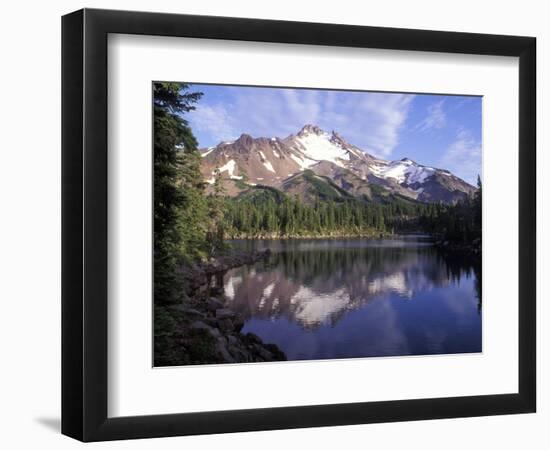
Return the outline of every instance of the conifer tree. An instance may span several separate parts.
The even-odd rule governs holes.
[[[153,86],[154,152],[153,157],[154,175],[154,294],[156,303],[168,303],[173,300],[176,288],[175,271],[178,261],[196,256],[200,252],[204,239],[202,235],[201,224],[205,211],[200,170],[200,156],[197,150],[197,142],[187,122],[181,115],[194,109],[193,104],[199,100],[202,94],[189,92],[189,86],[184,84],[155,82]]]
[[[217,251],[223,248],[223,243],[225,231],[224,217],[225,211],[225,202],[224,198],[226,193],[219,169],[216,169],[214,173],[214,182],[212,191],[208,196],[208,218],[206,239],[206,243],[208,247],[208,256],[212,257]]]

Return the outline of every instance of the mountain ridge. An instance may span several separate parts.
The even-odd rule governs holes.
[[[228,195],[235,196],[247,189],[258,185],[262,185],[284,190],[288,180],[297,174],[310,171],[321,177],[325,177],[332,183],[352,196],[372,199],[371,191],[373,186],[377,186],[392,194],[422,202],[436,202],[453,203],[475,193],[475,188],[449,171],[420,164],[410,158],[391,161],[378,158],[348,142],[337,131],[327,132],[314,124],[306,124],[299,131],[284,138],[274,137],[253,137],[245,132],[236,140],[222,142],[216,146],[201,150],[202,160],[201,171],[206,182],[210,185],[214,183],[218,172]]]

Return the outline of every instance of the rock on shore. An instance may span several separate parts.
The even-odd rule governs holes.
[[[271,253],[267,252],[243,253],[229,255],[192,268],[182,269],[182,274],[187,295],[181,304],[159,307],[155,307],[155,366],[167,366],[197,364],[233,363],[277,361],[287,360],[285,354],[274,344],[265,343],[257,336],[251,333],[241,334],[244,323],[244,318],[224,305],[223,290],[219,287],[209,287],[208,284],[212,275],[221,274],[231,268],[246,264],[250,264],[267,257]]]

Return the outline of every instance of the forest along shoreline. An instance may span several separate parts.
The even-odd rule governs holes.
[[[185,288],[181,302],[161,308],[157,307],[155,312],[157,333],[155,341],[155,366],[167,366],[197,364],[235,363],[252,362],[285,361],[287,356],[274,344],[265,343],[254,333],[241,333],[245,318],[226,307],[223,286],[223,275],[230,269],[259,262],[268,258],[271,254],[270,250],[246,252],[229,249],[222,254],[205,262],[180,266],[177,275],[179,281]],[[166,334],[159,333],[158,318],[163,317],[165,321]]]

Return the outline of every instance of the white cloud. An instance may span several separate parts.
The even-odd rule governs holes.
[[[399,133],[408,115],[409,107],[414,95],[398,94],[374,94],[367,97],[361,106],[360,110],[365,113],[365,119],[362,124],[362,129],[358,130],[364,135],[363,140],[372,151],[380,156],[388,157],[399,142]]]
[[[300,91],[293,90],[291,95],[286,94],[286,116],[295,133],[296,128],[308,123],[316,124],[327,131],[335,130],[339,132],[345,139],[363,149],[382,157],[388,157],[399,142],[399,133],[407,117],[410,104],[415,96],[403,94],[367,93],[304,90]]]
[[[231,103],[208,103],[208,98],[203,98],[196,111],[189,115],[192,127],[218,141],[234,139],[243,132],[258,137],[283,137],[296,132],[304,125],[309,123],[317,125],[329,132],[335,130],[351,143],[369,152],[381,157],[389,157],[399,142],[399,133],[407,117],[410,103],[415,96],[404,94],[340,92],[308,89],[285,89],[228,87],[226,92],[231,98]]]
[[[443,109],[443,105],[445,100],[443,99],[430,105],[427,110],[427,116],[419,123],[412,130],[426,131],[432,129],[439,129],[443,128],[446,124],[446,115]]]
[[[292,120],[298,120],[302,121],[305,119],[307,123],[314,123],[318,122],[320,111],[321,113],[320,98],[319,91],[309,90],[304,90],[300,91],[293,89],[287,89],[282,91],[282,97],[285,102],[286,100],[286,108]]]
[[[194,112],[192,112],[190,118],[192,121],[192,126],[199,131],[207,133],[215,140],[219,142],[233,139],[238,135],[232,125],[232,119],[225,106],[220,104],[212,105],[201,105],[199,104]]]
[[[468,130],[461,128],[458,132],[455,140],[447,149],[440,162],[440,166],[451,171],[471,184],[475,185],[478,174],[481,176],[482,164],[482,150],[481,143],[477,140],[473,138],[472,134]]]

